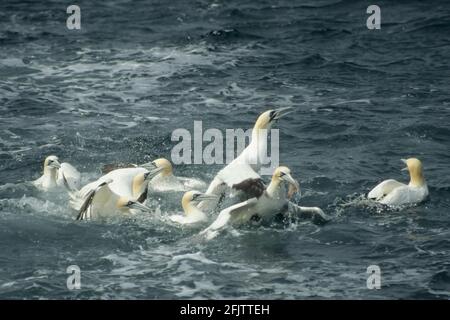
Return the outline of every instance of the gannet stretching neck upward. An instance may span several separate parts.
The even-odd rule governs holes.
[[[237,157],[229,164],[219,172],[210,184],[205,194],[215,194],[219,196],[215,201],[204,201],[199,204],[199,208],[206,210],[213,210],[217,205],[221,198],[225,193],[228,188],[232,186],[248,179],[260,179],[258,172],[264,164],[263,160],[267,155],[267,146],[268,130],[270,130],[273,124],[285,115],[293,111],[294,110],[290,107],[266,111],[259,116],[252,130],[252,138],[250,144],[243,150],[241,154]]]
[[[206,184],[202,181],[197,179],[177,176],[174,175],[173,171],[173,167],[170,161],[164,158],[160,158],[153,161],[139,165],[135,164],[110,164],[103,167],[102,172],[104,173],[108,173],[115,169],[120,168],[136,168],[140,167],[145,168],[150,170],[160,168],[163,170],[159,174],[154,177],[149,184],[149,188],[152,190],[161,192],[168,191],[184,191],[193,189],[198,188],[204,188]]]
[[[44,162],[44,171],[42,176],[32,183],[38,188],[45,191],[50,191],[51,189],[55,189],[59,187],[65,187],[69,191],[79,190],[80,185],[80,179],[81,175],[73,166],[68,163],[60,163],[57,156],[52,155],[47,157]]]
[[[253,196],[253,197],[247,200],[229,207],[221,211],[215,221],[207,228],[200,233],[210,240],[215,237],[221,229],[230,224],[237,225],[245,223],[253,219],[267,221],[271,219],[279,213],[291,212],[296,214],[309,216],[317,215],[323,220],[328,221],[329,219],[320,208],[314,207],[301,207],[289,201],[290,197],[299,190],[299,185],[297,181],[293,179],[289,168],[282,166],[276,169],[269,184],[266,189],[261,179],[248,179],[232,187]]]
[[[187,191],[182,198],[182,206],[184,211],[184,215],[174,215],[169,217],[171,221],[176,222],[182,224],[194,224],[208,220],[206,214],[196,207],[194,203],[204,200],[214,199],[216,196],[212,195],[208,195],[201,193],[197,191]]]
[[[415,158],[401,159],[407,166],[407,167],[401,170],[408,170],[410,175],[410,181],[408,185],[399,182],[393,179],[389,179],[382,182],[369,192],[368,198],[373,199],[383,204],[395,206],[418,203],[424,201],[429,194],[427,185],[423,174],[423,170],[421,161]]]
[[[116,214],[125,215],[133,214],[137,211],[151,212],[150,208],[129,197],[121,196],[112,191],[109,186],[112,180],[108,180],[100,183],[96,188],[89,191],[83,199],[79,198],[73,198],[72,206],[78,210],[77,220],[88,220],[94,218],[102,218]]]

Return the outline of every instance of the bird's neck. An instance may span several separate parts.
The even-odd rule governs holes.
[[[273,177],[269,185],[266,190],[267,193],[270,198],[278,198],[280,195],[281,188],[281,184],[279,180]]]
[[[44,166],[44,176],[50,181],[56,181],[57,169],[46,166],[45,168]]]
[[[138,197],[139,196],[144,192],[147,187],[148,184],[144,179],[143,175],[139,175],[133,178],[132,191],[134,197]]]
[[[252,139],[251,143],[256,142],[265,142],[267,143],[268,134],[270,130],[270,128],[268,127],[263,127],[256,125],[255,125],[252,131]]]
[[[185,203],[185,202],[182,204],[185,216],[191,217],[196,216],[205,216],[205,214],[199,209],[190,202]]]
[[[415,187],[422,187],[424,184],[425,186],[425,180],[422,171],[418,171],[418,170],[416,171],[410,171],[410,181],[409,185]]]
[[[258,129],[254,128],[252,132],[252,138],[250,143],[246,149],[249,157],[252,158],[256,157],[259,160],[263,159],[263,157],[267,154],[268,142],[268,132],[270,132],[266,129]]]

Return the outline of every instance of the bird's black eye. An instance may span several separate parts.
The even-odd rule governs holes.
[[[283,172],[280,172],[280,177],[281,177],[287,174]]]
[[[133,203],[133,201],[128,201],[126,205],[129,206],[131,206]]]
[[[273,117],[274,118],[276,114],[274,110],[272,110],[269,115],[271,121],[272,119],[273,121]]]
[[[193,198],[194,201],[197,197],[198,199],[199,194],[193,194],[192,198]]]

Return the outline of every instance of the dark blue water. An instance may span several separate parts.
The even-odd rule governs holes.
[[[376,2],[381,8],[381,30],[366,29],[368,1],[138,1],[117,0],[94,5],[94,1],[76,1],[81,8],[81,30],[68,30],[65,25],[68,2],[3,0],[0,8],[0,298],[260,298],[269,299],[332,298],[421,299],[450,297],[450,174],[450,84],[450,6],[447,1]],[[259,113],[269,108],[294,106],[295,112],[280,121],[281,163],[289,166],[302,186],[303,196],[294,200],[303,205],[318,205],[335,219],[322,227],[308,221],[228,232],[205,244],[191,240],[198,230],[178,229],[148,215],[110,222],[77,223],[64,195],[49,195],[38,192],[27,182],[40,176],[43,158],[51,153],[77,166],[86,182],[99,177],[102,164],[118,161],[142,162],[162,156],[170,157],[172,131],[177,128],[193,129],[193,120],[203,120],[203,128],[250,128]],[[422,159],[431,197],[426,203],[399,211],[377,208],[361,200],[361,196],[385,177],[408,181],[399,159],[413,156]],[[176,174],[210,181],[221,166],[176,166]],[[180,193],[163,198],[153,196],[150,203],[165,215],[180,211]],[[66,288],[66,268],[74,263],[81,268],[81,290],[71,291]],[[366,267],[378,264],[383,275],[380,291],[366,288]]]

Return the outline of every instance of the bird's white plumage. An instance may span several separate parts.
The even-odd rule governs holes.
[[[60,164],[58,157],[52,155],[47,157],[44,162],[44,171],[42,176],[32,183],[39,189],[45,191],[56,191],[62,189],[66,191],[71,191],[78,190],[80,186],[81,180],[81,175],[77,169],[70,164],[66,162]]]
[[[407,166],[404,170],[408,170],[410,175],[410,181],[408,185],[399,182],[393,179],[386,180],[380,183],[371,190],[368,194],[368,198],[372,199],[380,203],[391,206],[399,206],[418,203],[422,202],[428,197],[429,191],[423,175],[422,165],[421,161],[415,158],[410,158],[406,160],[401,159]]]
[[[199,208],[203,210],[211,210],[216,208],[219,201],[225,194],[230,189],[225,186],[229,187],[246,180],[259,178],[259,171],[263,165],[267,165],[266,161],[267,157],[268,134],[274,122],[278,120],[284,115],[291,112],[292,108],[283,108],[279,109],[266,111],[259,116],[253,128],[251,141],[249,145],[243,150],[241,154],[219,172],[212,181],[207,189],[206,194],[214,194],[218,196],[217,200],[208,201],[204,201],[199,204]]]
[[[103,218],[119,214],[120,216],[134,214],[138,211],[142,211],[151,212],[150,208],[140,203],[135,199],[119,195],[112,190],[109,186],[113,181],[111,180],[106,180],[95,186],[91,183],[92,188],[89,190],[85,189],[85,194],[83,195],[79,192],[70,193],[71,197],[71,206],[78,211],[77,220],[88,220],[92,218]]]
[[[89,191],[94,192],[92,200],[85,212],[79,219],[85,220],[101,218],[111,216],[118,213],[118,209],[116,205],[120,197],[112,191],[107,184],[99,186],[93,190]],[[76,210],[80,210],[81,206],[77,207],[87,199],[76,199],[75,197],[73,204],[77,204],[73,206]]]
[[[419,187],[404,185],[394,189],[390,192],[383,198],[379,202],[383,204],[389,205],[393,205],[397,206],[409,204],[418,203],[423,201],[427,198],[428,194],[428,189],[426,185]]]
[[[389,179],[382,182],[375,187],[368,193],[368,197],[372,199],[380,200],[395,189],[397,188],[407,186],[403,183],[401,183],[393,179]]]
[[[243,189],[244,193],[247,189],[252,193],[256,193],[257,196],[233,205],[221,211],[215,221],[207,228],[200,233],[207,239],[212,239],[223,229],[228,225],[240,225],[248,222],[254,217],[263,222],[272,220],[275,215],[291,210],[294,214],[303,215],[310,214],[310,216],[321,215],[324,219],[326,216],[320,208],[299,207],[289,201],[291,190],[290,185],[298,192],[299,188],[298,182],[294,180],[290,174],[290,170],[286,167],[278,167],[274,172],[271,183],[262,191],[261,184],[258,179],[251,179],[234,188]]]
[[[160,192],[175,191],[185,191],[193,189],[201,189],[207,186],[205,184],[202,180],[192,178],[176,176],[172,174],[168,175],[164,175],[160,173],[152,179],[149,183],[149,188],[154,191]]]
[[[182,225],[190,225],[200,223],[206,221],[207,221],[207,217],[202,211],[201,214],[197,214],[183,215],[179,214],[177,215],[171,215],[169,218],[171,221]]]
[[[109,184],[109,188],[115,193],[121,196],[136,198],[140,195],[134,195],[132,186],[134,177],[139,174],[148,172],[148,170],[144,168],[127,168],[117,169],[112,171],[101,177],[97,180],[86,185],[80,190],[80,194],[83,198],[89,191],[95,189],[102,183],[106,181],[113,180]]]
[[[57,184],[59,185],[63,185],[67,184],[70,190],[77,190],[80,188],[81,180],[81,175],[77,169],[70,164],[68,163],[62,163],[60,168],[58,169],[57,178]]]
[[[231,206],[221,211],[215,221],[207,228],[200,232],[200,235],[204,236],[208,240],[210,240],[217,236],[222,229],[231,224],[241,224],[246,222],[250,220],[251,216],[251,209],[259,201],[255,198],[253,198]]]
[[[217,178],[222,182],[226,184],[230,187],[243,181],[249,179],[257,179],[261,176],[256,172],[252,166],[246,163],[239,161],[242,159],[237,158],[224,168],[217,174]]]
[[[54,173],[45,173],[39,178],[33,181],[33,183],[36,187],[37,188],[43,191],[56,191],[57,189],[56,187],[58,186],[56,182],[56,180],[57,174],[56,169]]]
[[[193,225],[207,221],[207,215],[203,211],[196,207],[194,203],[196,202],[213,198],[214,196],[204,194],[194,190],[193,191],[189,191],[184,194],[181,202],[184,211],[184,215],[173,215],[168,218],[173,222],[184,225]]]

